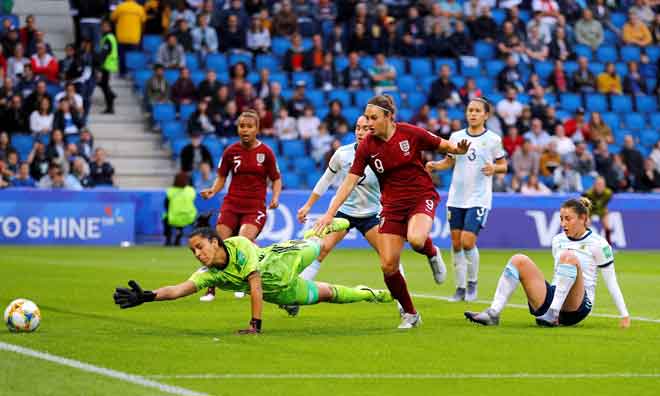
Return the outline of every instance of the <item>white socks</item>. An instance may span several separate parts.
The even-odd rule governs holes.
[[[519,272],[517,268],[510,262],[508,262],[499,280],[493,300],[490,307],[498,316],[510,298],[510,297],[516,289],[520,281]]]
[[[304,279],[307,280],[313,280],[316,276],[320,270],[321,264],[318,260],[315,260],[301,272],[299,276]]]
[[[464,250],[464,254],[467,261],[467,280],[470,282],[476,282],[478,279],[479,266],[479,262],[480,258],[478,249],[476,245],[472,249],[468,250]]]
[[[577,277],[577,268],[575,265],[559,263],[555,273],[555,293],[549,309],[559,312],[561,309]]]
[[[456,287],[466,289],[466,275],[468,267],[465,254],[463,250],[457,251],[459,252],[453,251],[453,258],[455,270],[456,283]]]

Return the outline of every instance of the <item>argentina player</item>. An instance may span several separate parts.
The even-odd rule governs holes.
[[[453,168],[453,174],[447,202],[448,218],[450,224],[454,263],[456,275],[456,292],[450,301],[473,301],[477,299],[477,287],[479,264],[479,254],[476,242],[480,230],[485,227],[488,215],[492,205],[492,181],[494,173],[506,173],[508,165],[500,136],[484,127],[491,112],[491,106],[484,98],[474,98],[468,104],[466,111],[468,128],[452,133],[449,141],[455,144],[465,139],[472,144],[466,155],[456,156],[449,154],[441,161],[427,163],[427,171],[441,171]]]

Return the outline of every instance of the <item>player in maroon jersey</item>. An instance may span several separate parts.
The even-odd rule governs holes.
[[[439,199],[430,176],[425,170],[421,154],[424,150],[461,155],[467,153],[469,142],[464,140],[455,145],[421,128],[405,123],[394,121],[396,109],[392,98],[387,95],[378,95],[369,100],[364,112],[371,133],[358,147],[351,170],[338,190],[327,211],[315,224],[315,231],[320,232],[331,223],[335,213],[356,186],[367,165],[374,171],[380,183],[382,208],[379,231],[381,242],[380,259],[385,282],[393,297],[399,301],[404,310],[399,328],[408,329],[421,325],[421,317],[415,309],[405,281],[399,270],[399,258],[406,239],[414,250],[428,257],[436,283],[442,283],[446,276],[446,269],[439,250],[429,237]]]
[[[225,197],[221,207],[216,228],[218,235],[223,239],[238,235],[243,236],[253,241],[256,239],[265,224],[267,217],[266,206],[267,178],[272,181],[272,198],[267,208],[274,209],[278,207],[282,184],[279,171],[274,153],[267,145],[258,140],[256,136],[259,130],[259,115],[254,109],[242,112],[238,119],[238,133],[240,141],[229,146],[225,150],[217,170],[217,176],[212,187],[200,192],[201,196],[205,199],[209,199],[223,189],[228,175],[232,172],[232,177],[228,193]],[[214,301],[215,288],[209,288],[207,294],[199,299],[203,301]],[[242,293],[236,293],[236,297],[243,297]]]

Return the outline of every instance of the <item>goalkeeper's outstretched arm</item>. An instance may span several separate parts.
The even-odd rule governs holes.
[[[156,289],[154,292],[156,294],[155,299],[157,301],[178,299],[193,294],[197,292],[197,287],[193,282],[188,280],[184,282],[177,285],[171,286],[167,286]]]

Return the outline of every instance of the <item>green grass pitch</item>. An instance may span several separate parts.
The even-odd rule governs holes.
[[[538,329],[527,311],[519,308],[506,308],[499,328],[482,328],[464,321],[463,310],[483,310],[485,304],[454,304],[436,299],[416,297],[415,302],[424,322],[420,329],[397,331],[398,313],[395,304],[320,305],[302,308],[299,318],[291,318],[273,305],[265,304],[263,335],[238,337],[235,330],[246,327],[250,317],[249,298],[238,300],[224,291],[214,303],[201,303],[196,296],[172,302],[146,304],[130,310],[119,310],[112,301],[113,288],[135,278],[148,289],[185,280],[198,266],[188,250],[151,247],[119,248],[3,247],[0,256],[0,303],[3,307],[16,297],[32,298],[42,309],[42,327],[33,334],[13,334],[0,328],[0,341],[135,375],[209,395],[477,395],[593,395],[660,395],[660,253],[619,251],[616,258],[617,275],[632,316],[657,320],[634,320],[630,330],[618,329],[618,319],[591,316],[575,328]],[[0,395],[163,395],[168,393],[6,351],[0,351]],[[367,250],[335,250],[326,261],[317,279],[347,285],[364,284],[384,288],[376,254]],[[453,271],[443,286],[434,285],[426,259],[407,250],[402,258],[411,290],[418,295],[449,296],[453,290]],[[502,267],[513,251],[481,251],[480,299],[490,300]],[[594,313],[617,314],[604,283],[600,278]],[[548,251],[528,251],[550,280],[551,258]],[[524,304],[524,295],[519,288],[511,303]]]

